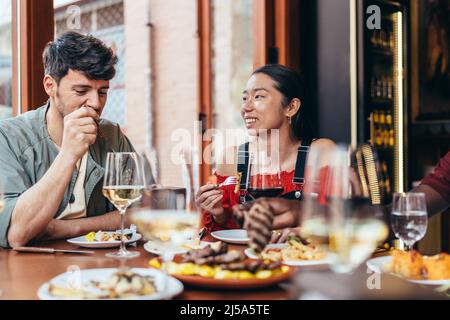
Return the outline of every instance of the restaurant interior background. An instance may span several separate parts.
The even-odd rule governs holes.
[[[369,141],[377,148],[382,163],[384,182],[391,192],[407,190],[416,184],[450,148],[450,69],[449,58],[450,30],[450,0],[405,0],[401,1],[361,0],[56,0],[0,0],[0,118],[8,118],[40,106],[47,100],[42,85],[43,70],[41,56],[44,45],[55,36],[69,29],[92,34],[110,44],[119,56],[118,72],[113,80],[103,117],[119,123],[138,151],[154,148],[158,151],[160,184],[181,185],[179,168],[170,161],[171,133],[178,128],[192,129],[194,121],[201,120],[204,128],[227,129],[244,128],[239,113],[242,90],[253,68],[268,63],[280,63],[302,71],[307,81],[306,103],[315,105],[314,120],[320,136],[355,145]],[[435,215],[429,222],[429,231],[419,245],[421,251],[430,254],[449,250],[450,214]],[[366,11],[373,3],[381,9],[381,29],[371,30],[366,23],[372,13]],[[203,182],[211,173],[211,166],[203,164],[201,172]]]

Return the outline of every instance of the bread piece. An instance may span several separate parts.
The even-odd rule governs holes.
[[[398,250],[394,250],[392,253],[392,263],[388,267],[389,271],[403,276],[410,279],[423,279],[423,258],[421,254],[416,251],[412,251],[406,252]]]
[[[425,277],[429,280],[445,280],[450,279],[450,255],[446,253],[441,253],[434,256],[428,257],[424,257],[423,260],[424,267],[423,269]]]

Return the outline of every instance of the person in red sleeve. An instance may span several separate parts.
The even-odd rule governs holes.
[[[419,186],[413,189],[414,192],[421,192],[425,193],[427,205],[427,208],[429,216],[442,212],[450,206],[450,150],[445,156],[441,158],[434,170],[424,178]]]

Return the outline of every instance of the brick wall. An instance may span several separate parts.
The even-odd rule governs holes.
[[[193,124],[197,117],[198,64],[197,29],[197,0],[150,0],[150,17],[152,25],[151,32],[151,52],[152,84],[154,127],[153,132],[154,142],[159,158],[160,183],[173,186],[182,186],[180,167],[173,164],[171,160],[171,151],[175,144],[171,140],[172,133],[179,128],[186,128],[192,132]]]
[[[150,138],[151,130],[150,124],[151,118],[150,119],[151,103],[149,93],[151,86],[149,78],[150,66],[150,31],[148,26],[150,5],[149,1],[145,0],[124,0],[125,40],[125,55],[126,109],[125,132],[132,142],[137,151],[141,151],[148,146],[147,144]]]

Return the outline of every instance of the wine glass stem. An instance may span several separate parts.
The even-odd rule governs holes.
[[[125,242],[124,239],[124,234],[123,236],[124,230],[124,219],[126,211],[126,208],[118,210],[120,214],[121,232],[121,240],[120,251],[122,252],[126,252]]]
[[[164,296],[164,299],[169,299],[168,295],[167,297],[166,295],[168,291],[169,287],[169,275],[170,277],[169,270],[169,264],[173,261],[174,255],[169,249],[168,251],[164,252],[162,256],[163,264],[163,271],[165,275],[163,283],[163,287],[162,291]]]
[[[406,251],[410,251],[413,250],[414,243],[405,243]]]

